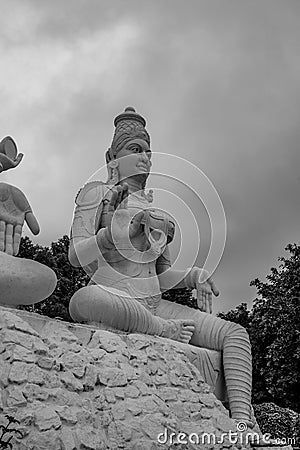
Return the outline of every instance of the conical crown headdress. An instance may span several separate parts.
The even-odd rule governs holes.
[[[129,106],[125,108],[124,112],[120,114],[114,119],[115,131],[112,142],[111,146],[106,153],[106,162],[108,163],[116,158],[117,153],[123,148],[126,143],[133,139],[137,138],[145,140],[150,146],[150,137],[145,127],[146,125],[146,121],[141,115],[136,112],[134,108]]]

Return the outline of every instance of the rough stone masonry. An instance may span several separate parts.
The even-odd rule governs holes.
[[[0,423],[5,423],[5,415],[9,414],[19,420],[20,424],[16,426],[20,432],[11,439],[13,449],[22,450],[29,449],[34,450],[117,449],[148,450],[165,448],[188,449],[205,448],[225,449],[249,448],[240,444],[234,445],[226,439],[221,444],[221,434],[235,429],[235,424],[229,417],[227,411],[204,382],[199,372],[175,343],[166,339],[135,334],[118,334],[86,326],[54,320],[35,314],[0,307]],[[214,435],[217,441],[198,445],[192,442],[174,446],[169,437],[173,433],[181,432],[200,436],[204,433]],[[168,441],[164,443],[164,436],[168,436]],[[157,436],[162,432],[159,443]]]

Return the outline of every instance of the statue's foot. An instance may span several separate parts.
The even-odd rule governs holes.
[[[193,320],[182,320],[184,319],[172,320],[164,320],[164,327],[161,336],[185,343],[189,343],[193,334],[195,326]]]

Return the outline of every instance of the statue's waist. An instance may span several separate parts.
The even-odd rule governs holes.
[[[124,300],[129,299],[134,299],[140,303],[154,315],[158,314],[157,313],[157,309],[161,301],[161,292],[156,295],[151,295],[138,292],[132,285],[130,289],[128,289],[128,286],[116,285],[109,285],[101,284],[101,288],[106,288],[109,293],[116,296],[120,297]],[[88,284],[100,284],[93,280]]]
[[[99,284],[104,286],[111,287],[127,292],[132,298],[139,298],[156,296],[160,296],[161,294],[159,282],[157,276],[150,276],[148,273],[148,277],[141,271],[136,271],[130,275],[125,274],[113,267],[100,267],[94,274],[92,278],[93,284]]]

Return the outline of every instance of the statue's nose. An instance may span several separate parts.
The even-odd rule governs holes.
[[[146,151],[142,151],[144,152],[141,152],[141,154],[143,158],[144,161],[147,162],[149,161],[149,158]]]

